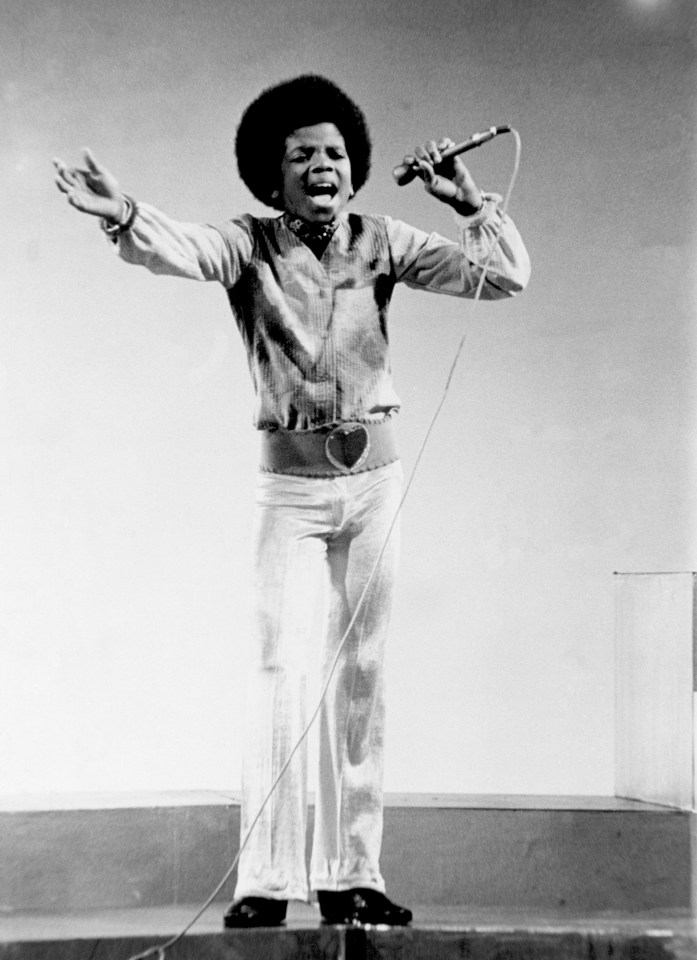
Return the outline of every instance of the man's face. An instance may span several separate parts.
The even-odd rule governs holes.
[[[282,165],[282,198],[285,210],[292,215],[300,217],[309,222],[327,223],[334,219],[345,207],[352,193],[351,165],[342,135],[333,123],[321,123],[297,129],[286,138],[286,147]]]

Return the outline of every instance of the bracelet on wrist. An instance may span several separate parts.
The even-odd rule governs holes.
[[[481,212],[484,205],[484,196],[480,192],[480,202],[476,205],[468,201],[468,204],[471,208],[470,212],[465,216],[473,216]]]
[[[115,221],[109,218],[102,218],[100,223],[103,230],[109,237],[115,241],[118,236],[130,230],[135,220],[138,213],[138,207],[136,201],[125,193],[122,197],[125,209],[120,219]]]
[[[482,192],[480,196],[481,198],[478,207],[468,201],[464,203],[461,201],[457,205],[453,205],[453,208],[456,214],[462,217],[469,218],[476,216],[481,213],[484,208],[486,197]],[[469,208],[466,212],[464,208],[465,205]]]

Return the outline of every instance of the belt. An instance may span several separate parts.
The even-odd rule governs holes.
[[[343,476],[368,471],[393,462],[398,459],[398,455],[392,422],[387,420],[372,422],[345,422],[307,431],[298,431],[279,429],[263,431],[262,437],[260,470],[268,472],[311,477],[328,477]]]

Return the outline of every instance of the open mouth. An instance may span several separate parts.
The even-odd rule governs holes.
[[[307,194],[312,197],[319,197],[324,196],[329,198],[333,198],[339,190],[335,184],[328,182],[315,182],[317,183],[308,184],[306,188]]]

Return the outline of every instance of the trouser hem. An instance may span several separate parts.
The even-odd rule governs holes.
[[[258,885],[254,886],[244,886],[238,885],[235,891],[234,900],[238,901],[244,898],[251,897],[258,897],[272,900],[309,902],[309,893],[308,888],[290,887],[286,890],[268,889]]]
[[[373,890],[380,893],[385,893],[385,881],[381,878],[378,880],[367,878],[355,877],[338,881],[327,878],[318,878],[311,879],[310,886],[313,891],[338,892],[344,892],[359,888]]]

